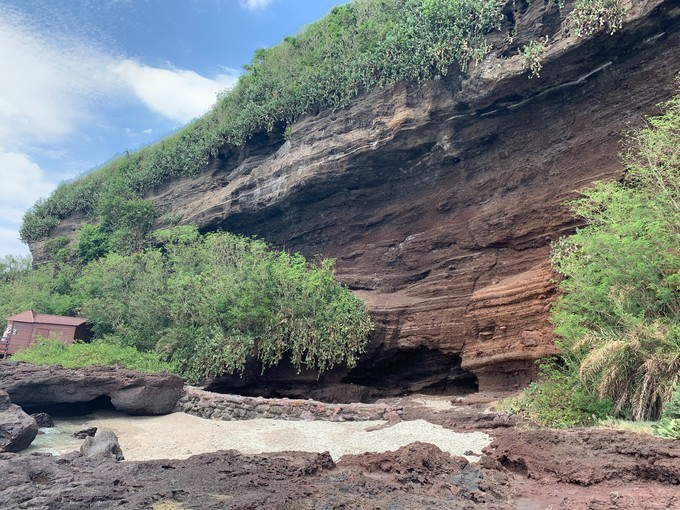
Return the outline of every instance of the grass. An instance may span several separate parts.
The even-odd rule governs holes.
[[[605,428],[629,431],[629,432],[642,433],[651,435],[655,435],[652,427],[655,422],[649,421],[634,421],[611,418],[600,420],[596,426],[599,428]]]
[[[56,340],[48,339],[38,339],[33,345],[16,353],[12,357],[12,361],[21,361],[37,365],[60,365],[66,368],[76,369],[95,365],[102,366],[117,366],[148,373],[165,372],[174,372],[173,365],[160,361],[156,353],[148,352],[141,352],[133,347],[127,347],[95,341],[91,343],[76,342],[69,346]]]

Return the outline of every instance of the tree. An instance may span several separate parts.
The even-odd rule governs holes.
[[[598,389],[601,396],[613,398],[619,412],[624,412],[636,420],[658,418],[664,402],[669,400],[675,385],[680,379],[680,95],[667,104],[665,114],[648,119],[648,126],[629,137],[629,149],[624,155],[627,170],[621,182],[599,183],[582,193],[582,197],[571,203],[573,211],[588,223],[573,235],[559,241],[553,249],[553,265],[563,277],[559,288],[564,292],[554,308],[553,319],[565,353],[580,360],[580,376],[590,386]]]

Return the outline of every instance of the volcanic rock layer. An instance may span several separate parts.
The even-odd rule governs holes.
[[[456,73],[427,82],[406,84],[360,96],[344,110],[308,116],[293,124],[286,141],[280,132],[255,135],[244,148],[225,147],[201,176],[157,188],[149,195],[159,207],[182,216],[182,223],[199,225],[202,231],[222,229],[259,237],[288,250],[337,259],[337,277],[365,300],[378,326],[357,369],[337,371],[320,380],[282,367],[239,382],[229,378],[214,383],[245,392],[294,394],[304,387],[319,399],[333,384],[352,383],[354,399],[389,387],[392,391],[464,388],[510,388],[527,382],[535,359],[557,352],[547,313],[554,295],[549,259],[550,244],[579,225],[563,204],[594,180],[617,178],[623,170],[619,157],[623,132],[643,124],[645,115],[659,113],[656,104],[671,97],[676,89],[679,5],[669,0],[627,2],[628,12],[622,28],[612,35],[603,32],[589,38],[577,38],[567,15],[555,2],[508,3],[503,30],[489,37],[494,49],[489,57],[464,74]],[[518,51],[530,41],[547,38],[540,77],[528,78]],[[76,217],[63,223],[53,235],[62,235],[79,221]],[[38,259],[42,244],[31,246]]]

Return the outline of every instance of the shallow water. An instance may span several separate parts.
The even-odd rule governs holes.
[[[55,426],[48,428],[40,428],[38,434],[30,446],[30,447],[20,452],[21,454],[42,453],[49,453],[53,455],[59,455],[73,451],[79,451],[81,445],[84,440],[76,438],[72,435],[76,432],[89,427],[88,423],[96,419],[95,415],[89,415],[73,418],[65,418],[53,419]]]

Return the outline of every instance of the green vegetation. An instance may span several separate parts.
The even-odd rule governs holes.
[[[523,409],[541,423],[571,425],[587,423],[588,419],[578,418],[583,409],[592,414],[594,420],[602,415],[590,408],[602,410],[600,399],[614,403],[609,414],[636,420],[658,419],[680,378],[680,95],[665,105],[666,114],[648,119],[648,126],[628,138],[629,147],[624,156],[626,171],[621,182],[600,183],[582,192],[582,197],[571,203],[574,212],[588,223],[573,235],[562,239],[553,248],[553,265],[562,277],[559,287],[563,293],[553,308],[553,319],[564,355],[565,370],[544,372],[544,381],[529,389]],[[674,414],[676,403],[665,406]]]
[[[342,362],[352,366],[362,351],[372,326],[363,302],[333,280],[333,261],[326,260],[317,265],[310,264],[301,256],[270,250],[264,242],[222,233],[199,235],[194,227],[177,227],[155,233],[156,241],[163,247],[125,255],[112,253],[83,265],[55,263],[20,272],[16,277],[0,283],[0,311],[7,316],[29,308],[41,313],[72,314],[78,312],[89,319],[96,338],[100,340],[96,351],[80,350],[66,353],[47,347],[35,355],[46,356],[54,351],[59,356],[104,352],[103,344],[134,348],[143,352],[154,352],[192,382],[209,376],[242,371],[250,358],[257,356],[265,367],[276,365],[285,356],[289,356],[294,366],[325,371]],[[112,347],[108,354],[119,352]]]
[[[134,370],[146,372],[164,372],[173,371],[173,365],[162,362],[155,353],[141,352],[133,347],[126,347],[102,342],[84,343],[77,342],[70,346],[64,344],[56,340],[39,339],[34,345],[20,351],[12,356],[13,360],[26,362],[38,365],[61,365],[67,368],[80,368],[95,365],[114,365]]]
[[[154,220],[155,214],[141,215],[152,205],[142,203],[144,193],[166,182],[199,174],[224,145],[242,146],[254,133],[277,130],[285,140],[290,134],[289,124],[309,113],[344,107],[357,95],[379,87],[388,87],[400,81],[419,81],[446,74],[453,68],[465,70],[470,62],[479,61],[491,49],[483,35],[500,27],[505,0],[355,0],[345,5],[333,8],[327,16],[307,27],[298,35],[285,38],[278,46],[257,51],[233,90],[223,93],[209,112],[160,142],[114,159],[96,170],[58,187],[48,199],[40,201],[25,214],[20,232],[24,242],[34,242],[45,238],[60,221],[76,211],[83,212],[96,222],[107,223],[101,228],[104,240],[82,249],[85,259],[111,251],[130,252],[138,248],[150,225],[133,223],[133,218]],[[605,29],[613,32],[621,26],[624,12],[617,0],[575,0],[572,15],[577,34],[586,35]],[[541,42],[533,42],[522,50],[523,62],[535,77],[540,70]],[[108,218],[112,205],[123,205],[130,213],[118,218]]]
[[[541,56],[545,50],[545,45],[548,41],[547,35],[543,41],[531,41],[528,45],[524,46],[520,53],[520,60],[525,70],[530,71],[529,78],[540,77],[540,72],[542,68]]]
[[[0,323],[4,328],[6,318],[17,313],[30,309],[42,313],[62,315],[75,315],[78,300],[74,293],[74,283],[78,275],[79,269],[62,263],[53,263],[32,270],[25,266],[21,271],[14,273],[12,277],[0,281]],[[30,259],[24,259],[26,264],[30,264]]]
[[[22,256],[6,255],[0,259],[0,283],[6,283],[15,280],[16,278],[30,270],[31,266],[31,256]]]
[[[502,402],[498,408],[511,413],[519,413],[534,421],[543,425],[555,428],[567,428],[579,426],[590,426],[598,424],[600,420],[610,415],[614,409],[611,400],[599,398],[596,393],[583,384],[573,366],[561,366],[555,358],[540,360],[539,367],[540,382],[534,382],[520,395]]]
[[[574,5],[573,18],[577,36],[589,36],[600,31],[607,30],[611,35],[621,28],[625,12],[624,8],[621,5],[621,0],[576,0]]]
[[[671,400],[664,408],[662,416],[660,420],[652,426],[655,434],[664,437],[674,439],[680,439],[680,385],[677,385]]]

